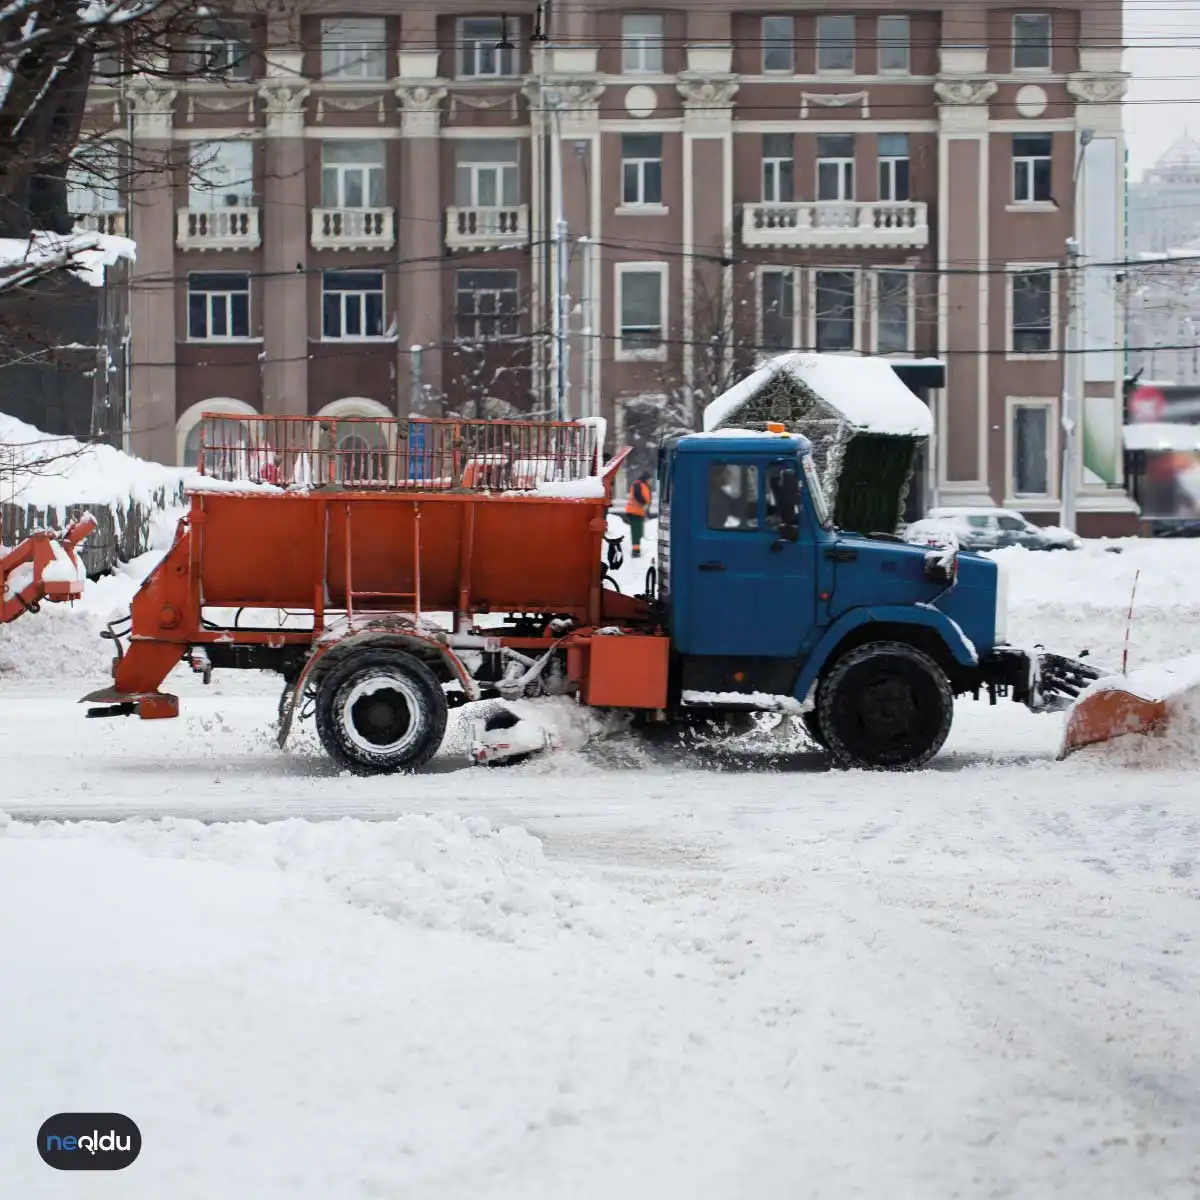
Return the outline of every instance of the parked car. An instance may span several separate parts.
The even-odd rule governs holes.
[[[953,533],[962,549],[982,551],[998,549],[1010,546],[1023,546],[1031,550],[1077,550],[1083,545],[1081,539],[1069,531],[1056,526],[1040,527],[1028,521],[1019,513],[1003,508],[960,507],[934,509],[922,520],[909,525],[904,532],[906,540],[921,541],[940,532]]]

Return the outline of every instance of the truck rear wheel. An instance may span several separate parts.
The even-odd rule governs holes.
[[[819,727],[828,750],[839,766],[868,769],[913,770],[933,759],[946,740],[953,716],[953,694],[944,672],[926,653],[904,643],[877,642],[856,648],[837,661],[819,687],[817,712]]]
[[[441,746],[447,721],[448,707],[444,692],[428,666],[409,653],[392,649],[382,648],[357,652],[331,668],[318,684],[315,709],[317,732],[327,753],[343,767],[358,775],[382,774],[415,769],[429,760]]]

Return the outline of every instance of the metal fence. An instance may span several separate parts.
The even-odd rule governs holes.
[[[202,474],[224,480],[330,488],[495,491],[531,491],[540,483],[582,480],[599,472],[602,449],[598,427],[593,423],[379,418],[307,418],[206,414],[202,421],[198,467]]]

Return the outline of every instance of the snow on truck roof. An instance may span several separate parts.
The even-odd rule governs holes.
[[[932,434],[932,417],[929,408],[905,386],[886,359],[823,354],[790,353],[774,358],[711,402],[704,410],[704,430],[713,432],[721,422],[730,419],[767,384],[781,373],[786,373],[813,391],[854,429],[893,436],[928,436]]]

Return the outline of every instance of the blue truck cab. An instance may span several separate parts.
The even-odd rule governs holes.
[[[723,430],[679,437],[662,448],[659,478],[658,601],[673,646],[674,692],[682,709],[790,712],[801,717],[811,736],[843,765],[898,769],[918,767],[938,752],[950,730],[955,695],[1007,695],[1034,708],[1047,706],[1040,660],[1005,644],[1005,596],[998,564],[977,554],[907,544],[891,533],[858,536],[835,529],[806,438],[788,433]]]

